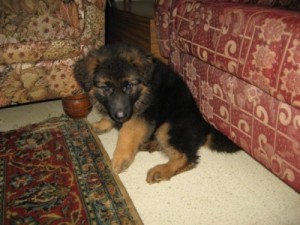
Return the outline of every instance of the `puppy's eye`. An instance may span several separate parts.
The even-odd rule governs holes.
[[[111,87],[104,85],[106,86],[102,86],[99,88],[106,92],[109,92],[111,89]]]
[[[122,88],[124,92],[130,91],[133,87],[133,84],[129,82],[125,84],[124,85]]]
[[[99,84],[95,86],[97,86],[97,88],[98,88],[106,95],[108,95],[112,93],[113,91],[113,87],[111,85],[107,84]]]
[[[102,86],[101,88],[104,92],[109,93],[111,93],[113,91],[112,87],[108,86],[104,85],[106,86]]]
[[[122,90],[125,92],[130,92],[134,86],[139,84],[140,82],[138,80],[134,80],[132,81],[128,81],[124,82],[122,86]]]

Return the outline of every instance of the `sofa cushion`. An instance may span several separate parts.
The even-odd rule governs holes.
[[[235,75],[256,86],[283,102],[286,102],[296,107],[300,107],[300,14],[296,12],[279,10],[255,6],[247,4],[219,3],[202,3],[202,1],[191,1],[185,0],[179,1],[174,5],[170,21],[170,38],[171,46],[175,46],[182,52],[187,53],[198,58],[207,63]]]

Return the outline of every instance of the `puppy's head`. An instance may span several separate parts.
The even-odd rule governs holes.
[[[149,99],[149,82],[151,78],[153,68],[152,57],[151,57],[135,47],[128,45],[113,45],[103,47],[96,51],[92,51],[89,55],[78,62],[75,67],[75,77],[83,89],[96,97],[97,101],[102,105],[113,120],[119,123],[122,123],[129,119],[134,113],[138,113],[144,110]]]

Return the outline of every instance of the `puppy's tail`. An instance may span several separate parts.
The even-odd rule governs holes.
[[[242,149],[240,147],[234,143],[227,137],[222,133],[216,129],[212,126],[211,129],[210,135],[208,141],[208,146],[214,151],[221,152],[234,153]]]

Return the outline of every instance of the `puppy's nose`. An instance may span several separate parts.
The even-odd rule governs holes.
[[[126,120],[128,116],[129,115],[125,112],[120,110],[121,111],[117,111],[114,115],[114,119],[118,122],[122,122],[121,123],[126,121]]]
[[[116,118],[120,119],[120,120],[124,118],[125,117],[125,113],[122,111],[118,111],[116,114]]]

